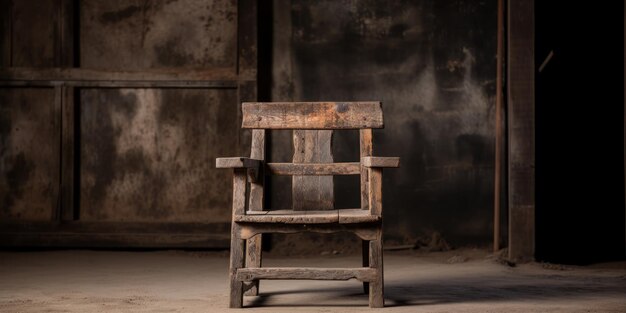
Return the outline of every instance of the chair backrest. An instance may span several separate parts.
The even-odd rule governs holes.
[[[367,173],[359,163],[333,163],[332,146],[333,129],[360,129],[360,157],[372,155],[372,128],[383,128],[383,115],[381,102],[257,102],[242,104],[242,128],[253,129],[251,158],[265,159],[265,129],[293,129],[293,163],[271,163],[267,165],[271,173],[279,175],[292,175],[292,210],[329,210],[334,208],[333,175],[361,175],[361,208],[367,209]],[[263,180],[251,184],[249,210],[262,210],[263,196]]]

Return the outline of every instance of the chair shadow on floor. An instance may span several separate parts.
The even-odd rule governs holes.
[[[493,275],[485,276],[407,281],[396,283],[391,282],[385,285],[385,307],[413,306],[481,302],[486,303],[491,302],[496,303],[500,302],[526,300],[536,301],[549,300],[562,300],[575,299],[586,296],[613,298],[618,299],[626,294],[626,277],[622,276],[610,277],[578,277],[555,275],[527,275],[515,277]],[[317,307],[321,306],[336,307],[350,307],[367,306],[368,300],[367,294],[363,293],[359,283],[355,283],[354,287],[344,288],[295,288],[286,286],[284,291],[263,292],[262,286],[260,295],[255,297],[246,297],[245,305],[249,307],[263,306],[288,307]],[[289,301],[285,296],[301,293],[302,297],[297,301]]]

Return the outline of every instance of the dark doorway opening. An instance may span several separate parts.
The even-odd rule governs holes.
[[[625,243],[624,142],[624,4],[621,0],[597,3],[562,1],[535,1],[536,121],[536,255],[538,260],[557,263],[582,264],[623,259]]]

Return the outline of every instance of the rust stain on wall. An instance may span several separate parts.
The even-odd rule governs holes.
[[[222,190],[224,183],[229,181],[229,173],[214,168],[214,158],[223,155],[236,155],[236,141],[223,139],[237,137],[236,107],[236,92],[232,90],[132,89],[108,90],[85,89],[81,94],[83,105],[81,109],[82,126],[81,161],[81,220],[197,222],[228,222],[230,217],[229,206],[231,194]]]

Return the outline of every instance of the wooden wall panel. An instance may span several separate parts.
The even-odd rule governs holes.
[[[0,0],[0,67],[9,67],[11,62],[11,10],[12,5],[10,0]]]
[[[13,33],[12,44],[12,66],[17,67],[54,67],[58,62],[59,53],[57,36],[59,27],[59,1],[49,0],[21,0],[19,1],[12,1],[12,29]]]
[[[81,121],[80,170],[81,180],[80,221],[128,221],[207,222],[216,223],[230,221],[229,208],[231,193],[225,192],[224,183],[231,179],[229,172],[215,169],[213,165],[215,157],[227,155],[236,155],[237,145],[236,140],[239,127],[237,120],[236,90],[164,89],[83,89],[81,93],[80,117]]]
[[[235,67],[237,58],[237,5],[235,0],[181,0],[173,1],[113,0],[109,1],[83,0],[80,4],[81,25],[80,38],[80,63],[82,67],[91,68],[124,69],[140,69],[160,67]]]
[[[55,94],[53,88],[0,88],[0,220],[4,221],[11,220],[30,221],[35,220],[50,220],[55,210],[58,198],[59,168],[59,138],[58,121],[53,103]]]

